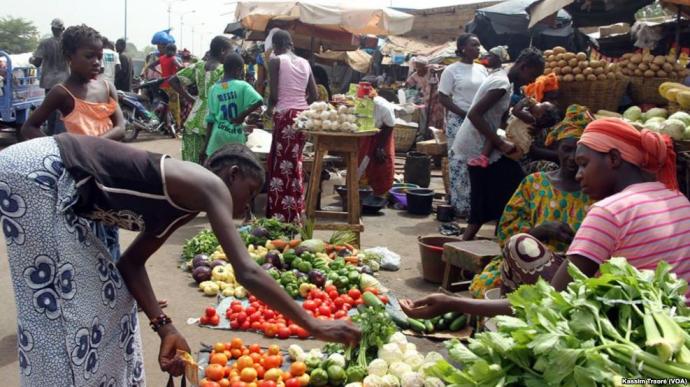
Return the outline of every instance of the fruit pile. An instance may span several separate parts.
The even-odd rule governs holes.
[[[556,47],[551,50],[544,51],[544,55],[546,63],[544,74],[554,73],[558,76],[560,81],[567,82],[577,81],[578,82],[614,79],[621,75],[618,65],[614,63],[609,63],[603,60],[590,60],[585,52],[574,53],[568,52],[562,47]]]
[[[626,53],[621,58],[620,65],[624,74],[630,76],[650,78],[656,77],[660,78],[681,79],[687,75],[687,71],[684,65],[678,62],[675,55],[660,56],[655,56],[647,52],[648,53]]]
[[[303,387],[309,384],[310,376],[306,373],[307,369],[305,362],[295,361],[288,366],[284,362],[280,347],[272,344],[265,352],[257,343],[245,346],[241,338],[234,338],[229,342],[225,343],[219,342],[214,345],[209,358],[209,364],[204,370],[204,376],[199,385],[201,387]]]

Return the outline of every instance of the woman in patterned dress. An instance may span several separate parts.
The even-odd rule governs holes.
[[[578,168],[573,161],[577,142],[589,120],[584,117],[568,116],[548,134],[548,144],[556,143],[560,165],[559,169],[549,172],[538,172],[527,176],[522,182],[507,204],[500,220],[497,234],[499,243],[505,254],[497,257],[488,264],[484,270],[473,279],[470,290],[474,297],[483,298],[486,291],[493,288],[502,287],[506,293],[511,291],[528,277],[533,278],[541,272],[528,273],[515,269],[506,271],[508,275],[504,282],[502,278],[503,257],[507,254],[514,256],[511,251],[514,247],[510,238],[516,234],[527,233],[542,241],[554,254],[555,260],[540,270],[553,271],[557,270],[568,247],[569,243],[585,217],[587,209],[592,202],[581,190],[579,183],[574,179]]]
[[[268,176],[269,182],[267,206],[267,217],[274,217],[287,222],[300,222],[305,209],[302,161],[306,135],[292,127],[295,117],[302,111],[307,109],[310,103],[318,99],[317,87],[308,61],[294,54],[292,38],[286,30],[276,30],[272,37],[273,55],[269,63],[270,94],[268,112],[273,114],[274,127],[271,148],[268,158]]]
[[[458,37],[456,54],[460,57],[460,61],[446,67],[441,75],[438,87],[438,101],[447,109],[446,130],[448,149],[450,192],[450,204],[454,207],[456,214],[463,217],[469,215],[469,193],[470,187],[469,176],[466,163],[462,162],[452,148],[456,135],[465,118],[476,93],[488,74],[485,67],[474,62],[480,55],[480,42],[474,34],[463,34]]]
[[[229,144],[214,153],[204,168],[198,165],[147,152],[107,139],[66,133],[52,137],[43,137],[14,145],[0,152],[0,220],[5,238],[17,310],[20,383],[22,387],[47,386],[145,386],[145,378],[137,309],[137,302],[161,339],[159,362],[162,370],[178,377],[184,371],[184,363],[176,354],[177,350],[191,351],[186,340],[162,311],[150,284],[145,263],[179,227],[190,221],[200,212],[205,212],[241,282],[248,290],[320,339],[351,344],[359,339],[359,331],[353,324],[342,321],[323,321],[310,317],[249,257],[232,219],[242,215],[246,206],[264,184],[264,169],[245,145]],[[108,250],[89,227],[90,220],[139,232],[116,264],[109,256]]]
[[[182,137],[181,155],[183,160],[200,163],[206,136],[206,123],[205,119],[208,112],[207,94],[211,86],[223,78],[223,61],[225,56],[232,48],[231,40],[225,36],[218,35],[211,42],[208,60],[195,63],[181,70],[169,80],[170,86],[188,103],[193,104],[185,122]],[[198,97],[193,97],[186,89],[190,86],[196,86],[198,93]]]

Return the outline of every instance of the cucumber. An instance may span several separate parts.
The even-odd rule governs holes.
[[[395,312],[389,311],[389,315],[395,324],[401,329],[408,329],[410,326],[408,319],[404,314]]]
[[[427,334],[428,333],[433,333],[435,329],[433,323],[432,324],[431,320],[425,320],[424,322],[425,324]]]
[[[443,316],[438,316],[436,317],[435,317],[431,319],[430,320],[433,325],[436,326],[438,322],[442,317]]]
[[[416,332],[424,333],[426,329],[426,327],[424,323],[418,320],[410,318],[408,318],[407,321],[411,329]]]
[[[467,321],[467,317],[466,315],[462,315],[453,320],[449,326],[449,330],[452,331],[457,331],[464,327],[466,325]]]
[[[451,322],[461,315],[461,313],[457,312],[449,312],[443,315],[444,320],[445,319]]]
[[[438,321],[435,325],[436,330],[439,331],[447,330],[449,325],[450,321],[445,319],[446,318],[442,318],[438,320]]]
[[[383,302],[375,295],[373,293],[369,292],[365,292],[361,295],[365,305],[370,306],[384,306]]]

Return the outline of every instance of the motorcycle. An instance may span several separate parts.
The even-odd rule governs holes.
[[[136,90],[143,90],[144,94],[152,96],[151,98],[132,92],[128,92],[118,91],[118,98],[125,120],[125,135],[123,141],[128,142],[134,141],[141,130],[150,133],[158,133],[166,135],[172,138],[177,138],[177,131],[172,114],[168,108],[168,95],[159,86],[163,83],[164,79],[157,79],[141,83],[133,89]]]

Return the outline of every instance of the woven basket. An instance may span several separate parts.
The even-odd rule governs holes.
[[[601,110],[617,111],[621,99],[624,95],[629,82],[626,76],[621,78],[591,81],[569,82],[561,82],[559,86],[559,104],[562,109],[566,109],[569,105],[576,104],[586,106],[590,111],[594,112]]]
[[[450,196],[450,188],[449,167],[449,161],[447,157],[442,158],[442,166],[441,164],[443,184],[446,196]]]
[[[667,78],[630,77],[630,96],[634,103],[638,105],[645,104],[666,105],[670,102],[660,95],[658,90],[660,85],[665,82],[679,82],[679,80]]]
[[[395,143],[395,147],[396,153],[404,153],[410,150],[415,143],[417,131],[417,127],[414,127],[400,124],[396,124],[393,130],[394,139]]]

